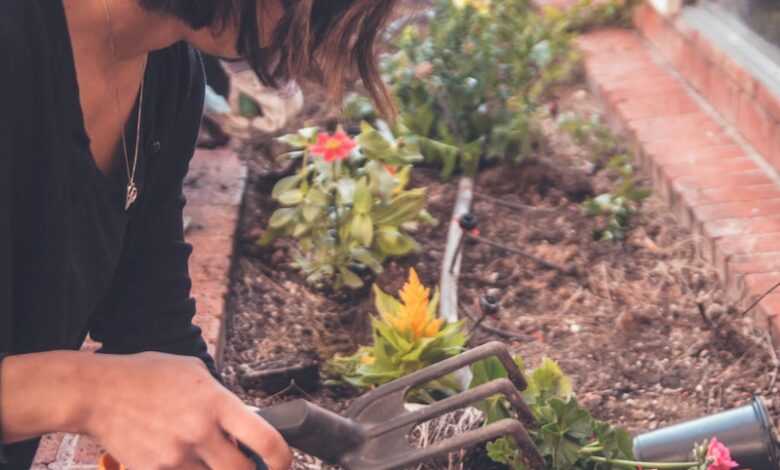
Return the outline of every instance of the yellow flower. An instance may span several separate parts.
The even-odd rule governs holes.
[[[401,332],[409,333],[413,339],[432,337],[438,334],[444,320],[434,318],[429,312],[429,298],[430,290],[424,287],[420,281],[416,271],[412,268],[409,275],[409,279],[400,292],[401,306],[394,315],[389,315],[385,320]]]
[[[489,13],[491,5],[491,0],[452,0],[455,7],[459,9],[463,9],[469,6],[475,9],[478,13],[482,15],[486,15]]]
[[[376,362],[376,358],[370,354],[366,354],[362,356],[361,355],[360,360],[361,364],[368,365],[372,365]]]

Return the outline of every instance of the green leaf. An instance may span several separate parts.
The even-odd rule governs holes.
[[[570,379],[564,375],[562,371],[556,362],[549,358],[544,358],[540,366],[533,370],[529,378],[539,393],[549,396],[557,397],[565,399],[573,395],[572,385]]]
[[[421,152],[427,161],[437,162],[441,162],[442,166],[442,178],[447,179],[453,174],[457,166],[460,151],[456,146],[450,145],[431,139],[423,137],[418,137],[418,144]]]
[[[432,297],[429,302],[427,312],[432,317],[436,317],[438,314],[438,310],[440,299],[440,292],[438,288],[436,288]]]
[[[356,139],[366,157],[370,159],[381,159],[389,154],[393,153],[393,148],[391,143],[387,141],[383,135],[367,123],[363,122],[361,125],[361,133]]]
[[[280,193],[276,199],[282,204],[288,206],[296,205],[300,203],[304,200],[304,193],[299,189],[293,189]]]
[[[419,106],[413,112],[402,114],[402,122],[414,133],[423,136],[430,136],[433,127],[435,116],[431,106]]]
[[[418,245],[415,241],[406,235],[402,234],[397,228],[389,226],[384,226],[379,228],[376,237],[376,244],[383,254],[393,256],[400,256],[405,255],[417,249]]]
[[[275,211],[271,217],[269,222],[269,226],[274,229],[280,229],[292,222],[295,217],[297,210],[292,208],[282,208]]]
[[[290,134],[277,138],[277,141],[284,143],[294,148],[302,148],[306,147],[309,143],[307,139],[302,136],[298,133],[294,134]]]
[[[488,443],[486,445],[488,457],[495,462],[511,466],[516,463],[518,450],[514,442],[509,438],[504,437]]]
[[[308,225],[301,223],[299,223],[294,226],[292,233],[292,237],[298,238],[306,234],[309,229]]]
[[[381,262],[368,250],[364,248],[358,247],[353,247],[350,252],[353,258],[358,262],[364,265],[373,271],[378,274],[382,272],[383,268]]]
[[[351,224],[351,236],[355,239],[362,245],[365,247],[369,247],[372,245],[374,233],[373,232],[373,223],[371,217],[363,213],[356,213],[353,218]]]
[[[624,459],[631,460],[635,460],[634,449],[634,440],[630,433],[624,429],[620,428],[615,429],[616,435],[617,445],[622,455],[618,456]]]
[[[374,220],[377,225],[399,226],[404,223],[415,219],[425,207],[426,203],[426,192],[425,188],[418,188],[411,190],[402,192],[391,199],[390,203],[384,206],[375,208],[373,215]]]
[[[472,380],[470,386],[472,388],[489,382],[493,380],[508,377],[507,371],[498,359],[494,357],[491,357],[475,363],[471,366],[472,374]]]
[[[346,267],[340,267],[339,272],[342,282],[348,287],[354,289],[360,288],[364,284],[360,277]]]
[[[286,177],[279,180],[275,185],[272,192],[272,197],[277,200],[281,194],[293,189],[299,184],[303,177],[299,174],[290,176]]]
[[[307,193],[305,199],[307,203],[314,205],[320,206],[324,206],[328,204],[328,196],[321,190],[317,188],[311,188]]]
[[[373,199],[369,187],[365,178],[361,178],[355,187],[353,208],[356,213],[361,214],[368,214],[371,210],[373,203]]]
[[[413,166],[405,166],[400,169],[396,175],[396,179],[398,180],[398,187],[397,185],[398,190],[405,190],[411,179],[411,173]]]
[[[356,187],[356,181],[350,178],[342,178],[337,181],[337,189],[341,204],[352,204],[354,200],[355,191]]]
[[[324,212],[320,206],[309,204],[305,204],[302,209],[302,213],[305,220],[310,223],[314,222]]]
[[[381,290],[375,283],[373,289],[375,300],[375,307],[378,313],[383,317],[392,316],[396,314],[402,306],[397,299]]]

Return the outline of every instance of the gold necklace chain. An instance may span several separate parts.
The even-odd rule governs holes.
[[[138,112],[137,117],[135,146],[132,167],[129,160],[129,154],[126,141],[125,126],[123,122],[121,124],[121,130],[122,146],[128,179],[128,184],[126,189],[125,210],[128,211],[137,199],[139,192],[135,180],[137,166],[139,158],[141,123],[143,111],[144,94],[147,64],[148,66],[148,55],[144,58],[143,73],[140,86]],[[113,59],[115,63],[119,63],[116,51],[116,45],[113,31],[111,13],[108,0],[103,1],[105,11],[109,37],[109,43],[111,50]],[[114,95],[117,114],[121,117],[121,110],[118,87],[114,85]]]

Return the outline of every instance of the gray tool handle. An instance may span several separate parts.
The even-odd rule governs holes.
[[[338,463],[345,454],[358,448],[364,440],[364,434],[360,426],[353,421],[304,400],[296,400],[259,410],[258,414],[278,430],[290,446],[331,464]]]

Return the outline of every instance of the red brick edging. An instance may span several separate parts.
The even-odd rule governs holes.
[[[225,300],[229,285],[230,269],[233,256],[234,235],[238,222],[247,171],[245,163],[239,159],[234,151],[226,150],[198,151],[192,161],[185,191],[188,201],[185,214],[190,220],[186,238],[193,246],[193,253],[189,265],[193,285],[192,293],[197,302],[198,312],[195,321],[202,329],[210,351],[220,364],[224,342]],[[32,470],[95,470],[100,448],[93,440],[85,436],[57,434],[44,436]],[[88,350],[95,345],[86,345]]]
[[[728,291],[733,298],[747,302],[757,298],[780,280],[780,186],[774,170],[764,157],[748,144],[751,136],[743,136],[721,116],[681,77],[663,54],[633,30],[608,29],[589,33],[578,40],[584,55],[589,84],[606,108],[610,123],[628,136],[643,165],[651,174],[657,191],[666,199],[674,211],[700,238],[701,254],[715,264]],[[775,335],[780,334],[780,291],[766,297],[758,306],[757,313],[771,321]],[[636,15],[640,23],[657,14],[644,5]]]

